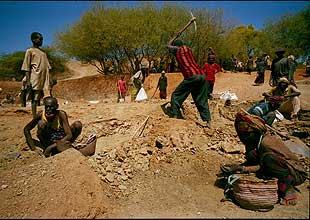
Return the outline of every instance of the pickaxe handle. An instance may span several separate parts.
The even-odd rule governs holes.
[[[195,19],[197,18],[193,17],[192,18],[187,24],[178,34],[179,37],[194,21],[195,23]]]

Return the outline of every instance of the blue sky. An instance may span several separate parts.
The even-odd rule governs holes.
[[[44,39],[43,46],[51,45],[54,39],[55,32],[64,30],[69,25],[79,20],[80,16],[90,8],[92,2],[88,1],[8,1],[6,2],[0,1],[0,24],[2,31],[0,45],[0,53],[10,53],[16,51],[25,50],[32,45],[30,39],[30,35],[33,31],[37,31],[43,34]],[[263,25],[267,18],[277,18],[286,13],[296,13],[310,3],[305,1],[174,1],[175,4],[181,4],[187,7],[195,7],[220,8],[224,9],[224,15],[226,19],[234,18],[235,22],[246,25],[253,24],[255,28],[260,29]],[[119,5],[125,5],[134,7],[139,4],[139,1],[124,1],[120,2],[106,1],[105,4],[115,7]],[[153,1],[156,5],[161,6],[165,1]]]

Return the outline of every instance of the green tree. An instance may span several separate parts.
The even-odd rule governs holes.
[[[283,16],[278,20],[272,21],[268,21],[263,30],[267,36],[267,37],[271,43],[270,47],[273,53],[277,48],[281,47],[285,48],[289,54],[293,54],[296,57],[303,57],[309,55],[310,51],[310,9],[310,5],[309,5],[299,12],[295,14],[287,14]]]
[[[189,10],[184,7],[167,3],[162,8],[157,8],[151,3],[141,3],[140,7],[132,8],[121,7],[117,8],[109,8],[104,6],[104,4],[96,4],[92,7],[82,16],[80,20],[62,32],[57,32],[55,44],[59,50],[70,56],[82,61],[87,62],[96,66],[99,73],[103,74],[107,74],[107,66],[111,63],[117,67],[116,72],[128,71],[134,73],[138,68],[143,58],[146,58],[149,62],[154,61],[158,58],[164,59],[170,55],[167,48],[167,43],[172,36],[190,20]],[[222,20],[222,12],[218,10],[212,13],[206,10],[201,10],[193,9],[194,14],[197,16],[198,29],[196,33],[191,27],[180,37],[192,47],[199,63],[205,62],[207,50],[209,46],[217,47],[221,45],[222,35],[227,32]]]
[[[0,56],[0,78],[6,80],[14,78],[20,81],[23,78],[24,74],[21,70],[25,54],[25,51],[18,51],[12,53]],[[48,59],[52,68],[50,72],[53,75],[57,73],[61,73],[64,72],[65,68],[65,63],[67,59],[59,54],[51,47],[44,47],[43,49],[47,54]]]
[[[231,57],[232,53],[235,56],[240,60],[245,61],[248,59],[248,53],[250,49],[254,49],[254,52],[256,56],[263,52],[264,50],[262,39],[264,35],[263,33],[259,31],[254,29],[255,28],[251,25],[247,26],[240,26],[235,28],[227,35],[226,40],[227,45],[229,45],[228,51],[229,51]]]

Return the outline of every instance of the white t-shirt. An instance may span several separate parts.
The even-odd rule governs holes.
[[[142,81],[143,79],[143,74],[141,70],[138,71],[138,72],[133,75],[133,79],[134,78],[138,79]]]

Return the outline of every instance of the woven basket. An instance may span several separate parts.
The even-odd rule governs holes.
[[[278,191],[277,179],[265,180],[259,179],[253,174],[237,174],[238,177],[240,177],[237,181],[233,183],[233,194],[236,201],[242,208],[259,211],[268,211],[274,208],[274,206],[278,201],[278,195],[277,191]]]

